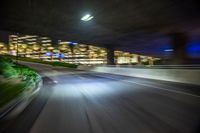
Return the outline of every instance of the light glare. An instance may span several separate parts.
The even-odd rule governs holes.
[[[93,18],[95,18],[89,14],[87,14],[80,19],[83,21],[88,21],[92,19]]]
[[[175,50],[171,49],[166,49],[163,51],[167,52],[171,52]]]

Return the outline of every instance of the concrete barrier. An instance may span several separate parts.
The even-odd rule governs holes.
[[[107,73],[120,75],[138,77],[143,78],[160,80],[177,82],[184,83],[199,85],[200,85],[200,70],[198,69],[156,69],[140,68],[136,68],[118,67],[108,67],[106,66],[88,67],[84,66],[86,67],[80,67],[77,69],[83,70],[87,70],[91,71]]]

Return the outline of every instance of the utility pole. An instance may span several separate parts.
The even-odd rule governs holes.
[[[16,54],[16,63],[18,63],[18,43],[19,35],[18,37],[19,34],[17,32],[17,41]]]

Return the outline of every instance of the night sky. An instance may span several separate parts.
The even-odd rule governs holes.
[[[31,34],[50,37],[54,40],[67,40],[75,42],[106,47],[113,47],[117,50],[124,50],[124,51],[157,56],[162,57],[166,55],[165,49],[171,48],[171,43],[168,34],[177,31],[186,32],[190,38],[187,49],[191,56],[199,56],[200,28],[200,17],[199,0],[158,0],[160,1],[146,0],[102,0],[98,1],[94,0],[78,0],[74,1],[62,0],[22,0],[18,1],[14,0],[5,0],[1,2],[0,13],[1,20],[0,23],[0,30],[5,31],[15,32],[26,34]],[[80,21],[80,18],[87,13],[93,14],[94,18],[91,22],[84,22]],[[1,38],[5,41],[6,37],[0,33]]]

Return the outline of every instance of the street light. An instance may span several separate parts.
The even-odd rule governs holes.
[[[83,21],[89,21],[95,17],[89,14],[87,14],[85,15],[80,19]]]
[[[175,50],[171,49],[166,49],[163,51],[168,52],[173,52]]]
[[[19,33],[17,33],[17,40],[16,53],[16,63],[18,63],[18,47],[19,37]]]

